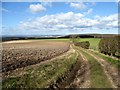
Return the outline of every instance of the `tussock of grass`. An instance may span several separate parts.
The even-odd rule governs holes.
[[[48,63],[38,66],[40,67],[35,67],[34,69],[34,67],[26,71],[26,74],[23,75],[19,77],[7,78],[3,80],[3,88],[15,88],[17,87],[20,88],[18,87],[23,88],[40,88],[38,87],[42,88],[43,86],[43,88],[48,86],[50,84],[56,81],[61,75],[65,74],[65,72],[69,69],[71,65],[75,64],[75,63],[77,60],[77,53],[73,53],[71,54],[69,55],[71,56],[66,56],[66,58],[63,58],[58,60],[52,61]]]
[[[111,87],[107,78],[107,77],[104,72],[100,64],[99,65],[99,61],[98,63],[96,59],[95,59],[87,53],[81,50],[80,51],[84,54],[82,55],[86,55],[85,56],[88,60],[90,64],[90,68],[91,72],[90,73],[91,83],[91,87],[94,88],[110,88]]]

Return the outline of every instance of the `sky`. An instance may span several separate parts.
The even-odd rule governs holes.
[[[92,33],[103,34],[117,34],[118,32],[118,3],[116,2],[2,2],[2,8],[1,6],[2,16],[2,35],[12,35],[16,36],[21,35],[59,35],[78,34],[88,34]]]

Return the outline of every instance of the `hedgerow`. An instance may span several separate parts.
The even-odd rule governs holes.
[[[115,53],[119,51],[119,44],[118,46],[119,42],[119,37],[112,37],[108,38],[102,38],[99,43],[98,48],[99,46],[99,51],[102,53],[115,56]]]

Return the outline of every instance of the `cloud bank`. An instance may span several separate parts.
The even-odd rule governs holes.
[[[26,30],[24,31],[31,33],[29,32],[34,33],[41,34],[52,33],[50,34],[54,33],[52,32],[61,34],[70,33],[78,32],[81,33],[79,32],[84,31],[91,32],[93,30],[99,30],[97,31],[105,29],[107,30],[112,29],[117,29],[118,27],[118,14],[115,14],[107,16],[102,17],[100,16],[95,16],[92,20],[91,18],[87,18],[86,19],[85,14],[70,12],[66,12],[68,13],[62,13],[51,15],[47,15],[40,17],[38,17],[34,19],[29,20],[25,22],[20,22],[18,26],[17,30],[23,31]]]

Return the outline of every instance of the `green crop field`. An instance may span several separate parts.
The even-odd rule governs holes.
[[[90,43],[90,48],[96,50],[98,50],[98,46],[100,39],[101,38],[80,38],[80,41],[89,41]]]

